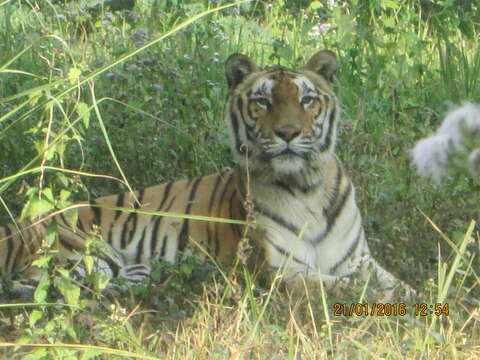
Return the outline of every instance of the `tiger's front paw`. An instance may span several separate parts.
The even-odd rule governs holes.
[[[335,296],[341,296],[348,290],[351,285],[351,280],[347,277],[343,277],[325,276],[321,277],[313,276],[309,276],[299,272],[298,274],[285,280],[285,286],[289,294],[293,295],[295,297],[304,296],[302,295],[318,297],[323,290]]]

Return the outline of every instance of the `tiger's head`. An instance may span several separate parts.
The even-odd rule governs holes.
[[[291,69],[278,66],[262,69],[246,56],[241,54],[233,54],[226,60],[226,73],[229,89],[229,100],[227,104],[226,117],[230,132],[232,148],[235,159],[241,165],[245,165],[247,153],[250,169],[262,169],[271,171],[273,175],[295,175],[309,168],[323,157],[333,152],[336,138],[336,125],[339,111],[336,97],[329,86],[337,67],[335,55],[329,51],[320,51],[311,57],[306,66],[296,69]]]

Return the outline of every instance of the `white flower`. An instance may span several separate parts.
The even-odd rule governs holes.
[[[451,144],[448,136],[432,136],[420,140],[413,149],[412,154],[412,160],[416,167],[419,174],[424,177],[431,178],[435,183],[440,183],[446,172],[446,166],[448,162],[448,155],[450,151]]]
[[[475,134],[480,132],[480,106],[472,103],[467,103],[448,112],[442,124],[434,134],[417,142],[411,153],[412,160],[417,169],[419,175],[430,178],[436,183],[440,183],[447,171],[448,159],[453,150],[461,150],[463,147],[464,136],[465,132]],[[479,170],[480,166],[480,147],[470,153],[468,161],[468,167],[472,174]]]
[[[326,23],[317,23],[319,24],[314,25],[308,35],[313,36],[319,36],[323,32],[332,26],[332,24]]]
[[[468,159],[469,165],[468,163],[469,170],[472,175],[472,176],[479,175],[480,175],[480,147],[475,149],[470,153]]]

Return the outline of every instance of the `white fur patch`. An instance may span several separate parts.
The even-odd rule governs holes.
[[[274,85],[274,81],[270,79],[266,78],[263,78],[259,80],[252,86],[252,94],[260,93],[264,96],[271,98],[272,94],[272,90]]]
[[[302,99],[302,98],[307,95],[314,96],[318,95],[317,94],[315,90],[315,86],[309,79],[304,76],[300,76],[296,78],[293,81],[299,90],[298,93],[298,99],[300,103]]]
[[[305,165],[305,160],[297,156],[291,155],[282,155],[284,156],[279,156],[272,159],[271,164],[273,169],[276,174],[283,174],[287,175],[299,173],[300,171],[304,169]]]

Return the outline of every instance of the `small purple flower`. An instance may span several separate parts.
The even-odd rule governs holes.
[[[142,39],[144,39],[148,37],[148,33],[146,29],[142,28],[139,28],[131,33],[131,38],[135,40]]]
[[[126,69],[126,71],[130,72],[134,72],[139,70],[139,67],[137,65],[133,64],[131,65],[129,65]]]
[[[155,62],[156,61],[152,58],[149,57],[141,60],[140,59],[140,63],[143,65],[153,65]]]

